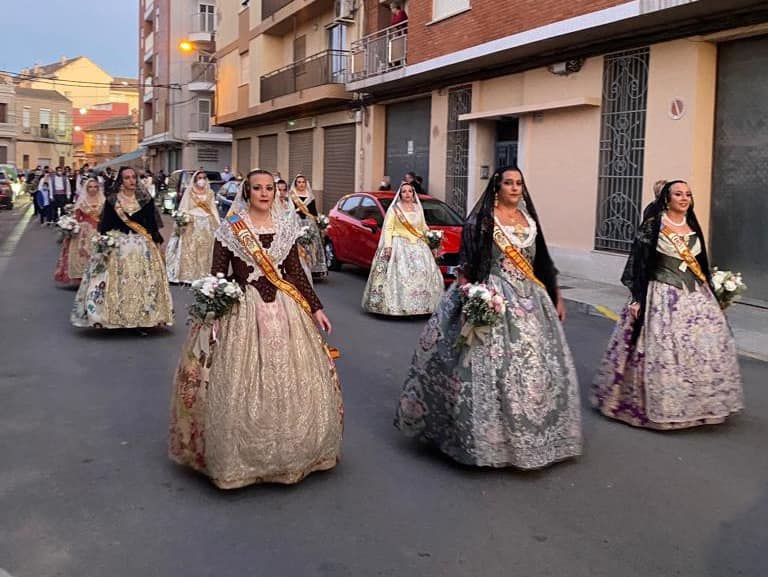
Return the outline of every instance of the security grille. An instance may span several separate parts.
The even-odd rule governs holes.
[[[469,122],[459,121],[459,115],[471,112],[472,89],[470,85],[449,90],[448,99],[447,152],[446,177],[446,202],[462,215],[466,214],[468,183]]]
[[[642,191],[648,78],[649,49],[643,48],[605,56],[604,71],[597,214],[594,248],[618,252],[628,252],[632,244],[640,218]]]

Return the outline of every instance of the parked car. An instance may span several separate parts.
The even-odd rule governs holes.
[[[216,202],[218,211],[221,218],[225,218],[226,215],[231,207],[241,185],[241,183],[234,179],[232,179],[221,186],[216,194]]]
[[[170,213],[177,209],[182,196],[188,186],[193,175],[198,170],[193,170],[183,169],[172,172],[168,178],[168,188],[164,191],[161,201],[163,212]],[[221,173],[217,171],[205,171],[212,190],[215,194],[224,183],[221,177]]]
[[[16,166],[12,164],[0,164],[0,171],[4,173],[6,178],[9,183],[12,190],[12,200],[15,201],[24,191],[25,187],[20,177]]]
[[[369,269],[378,245],[385,214],[395,195],[391,192],[358,192],[343,196],[328,214],[330,222],[325,241],[325,251],[329,269],[338,270],[346,263]],[[444,231],[444,240],[438,256],[438,262],[446,284],[450,284],[456,279],[463,224],[463,219],[456,211],[443,202],[427,195],[419,195],[424,212],[426,222],[429,228]]]
[[[11,182],[8,178],[5,172],[0,171],[0,209],[12,210],[13,206],[14,198],[14,193]]]

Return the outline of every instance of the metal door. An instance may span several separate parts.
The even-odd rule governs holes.
[[[275,173],[277,170],[277,135],[259,136],[259,168]]]
[[[291,180],[285,179],[290,183],[295,176],[300,173],[304,175],[309,179],[311,183],[313,165],[313,148],[312,144],[313,138],[313,129],[289,132],[289,176]]]
[[[387,110],[386,133],[386,175],[390,177],[394,189],[396,189],[405,173],[412,171],[423,178],[423,188],[429,192],[429,161],[430,139],[431,109],[431,98],[425,98],[388,105]]]
[[[345,125],[333,126],[324,129],[324,155],[323,210],[327,213],[343,195],[354,192],[355,184],[355,124],[346,124]]]
[[[741,271],[749,288],[743,299],[748,302],[768,307],[768,230],[765,224],[768,219],[768,118],[768,35],[721,44],[719,50],[711,220],[711,263],[719,268]]]
[[[251,138],[242,138],[236,140],[237,148],[237,165],[234,169],[238,172],[241,172],[244,176],[251,170]]]

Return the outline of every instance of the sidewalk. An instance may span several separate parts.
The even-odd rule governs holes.
[[[565,299],[580,304],[588,312],[616,320],[628,297],[628,290],[623,287],[560,274],[559,279],[562,293]],[[764,361],[768,361],[768,309],[736,303],[727,309],[727,315],[735,336],[739,354]]]

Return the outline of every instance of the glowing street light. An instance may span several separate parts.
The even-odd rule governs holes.
[[[86,115],[87,113],[87,108],[83,107],[79,109],[79,110],[80,115]]]
[[[194,46],[190,41],[186,40],[182,40],[179,44],[179,50],[185,53],[190,53],[194,51],[195,50]]]

